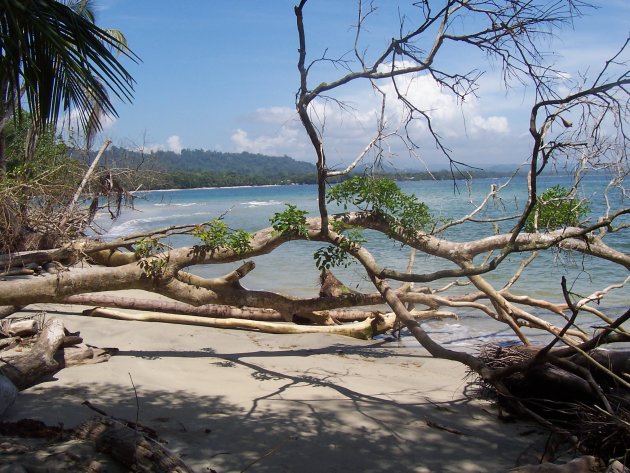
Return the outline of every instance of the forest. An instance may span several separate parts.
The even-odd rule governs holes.
[[[142,171],[134,175],[136,185],[140,185],[144,188],[156,189],[207,187],[217,187],[247,185],[310,184],[314,182],[314,164],[295,160],[286,156],[278,157],[244,152],[238,153],[183,149],[180,154],[170,151],[157,151],[150,153],[129,150],[114,146],[105,151],[101,159],[103,167],[114,168],[138,169]]]
[[[316,167],[311,163],[295,160],[287,156],[278,157],[244,152],[238,153],[183,149],[180,154],[170,151],[156,151],[148,153],[112,146],[105,151],[101,158],[101,165],[106,168],[136,170],[127,186],[132,188],[153,189],[173,189],[262,185],[316,184]],[[506,177],[513,173],[512,169],[499,171],[494,169],[467,169],[463,172],[453,172],[447,169],[428,171],[404,169],[398,170],[390,166],[381,167],[373,171],[362,166],[353,170],[349,175],[358,175],[367,173],[396,180],[430,180],[469,179],[487,177]],[[86,161],[85,155],[79,150],[69,150],[70,156],[75,156],[81,161]],[[340,176],[335,179],[331,179],[331,183],[339,182],[347,177]],[[97,152],[91,152],[87,161],[94,158]]]

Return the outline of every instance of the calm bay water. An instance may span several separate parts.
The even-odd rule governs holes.
[[[202,223],[222,216],[228,225],[252,232],[269,226],[269,219],[274,213],[283,211],[286,203],[294,204],[313,215],[317,215],[316,187],[309,185],[220,188],[144,192],[139,194],[133,211],[125,211],[117,221],[109,222],[103,217],[97,221],[105,230],[104,238],[110,238],[174,225]],[[562,301],[560,279],[565,275],[573,292],[585,296],[608,285],[622,282],[629,273],[619,265],[605,264],[579,254],[548,252],[532,263],[514,287],[513,292],[558,302]],[[316,295],[318,291],[318,272],[314,265],[313,253],[322,245],[316,242],[292,242],[267,255],[255,258],[257,268],[242,280],[247,288],[272,290],[295,295]],[[439,218],[458,218],[472,211],[488,191],[491,185],[502,183],[503,179],[477,179],[469,189],[464,182],[458,182],[458,191],[451,181],[410,181],[399,183],[402,189],[415,195],[429,206],[433,215]],[[464,310],[458,312],[460,320],[435,321],[425,324],[435,337],[454,346],[468,348],[483,341],[511,342],[514,338],[509,330],[476,311]],[[373,232],[366,232],[369,241],[366,245],[383,265],[404,271],[408,261],[409,250]],[[498,200],[494,201],[480,218],[517,214],[521,211],[525,193],[524,178],[517,178]],[[589,199],[594,215],[603,208],[602,194],[608,179],[604,176],[596,176],[583,181],[581,188],[582,196]],[[490,224],[467,224],[448,231],[444,236],[457,241],[464,241],[492,234],[498,229]],[[613,318],[628,309],[630,286],[612,292],[598,308]],[[335,274],[349,286],[364,290],[372,290],[357,264],[334,270]],[[524,255],[512,255],[497,271],[484,276],[498,288],[508,281]],[[452,266],[435,258],[417,253],[415,265],[416,272],[427,272]],[[204,276],[223,275],[239,265],[235,263],[228,265],[210,265],[192,268],[192,272]],[[620,251],[630,253],[630,239],[619,233],[607,237],[607,242]],[[570,184],[565,177],[551,176],[541,178],[539,186],[542,190],[557,184]],[[176,237],[167,243],[176,246],[193,244],[193,239],[186,237]],[[556,324],[563,325],[559,317],[537,312]],[[514,221],[499,223],[499,231],[508,231]],[[612,193],[613,208],[621,202],[620,194]],[[444,286],[448,281],[433,283],[434,289]],[[465,292],[468,288],[457,288],[458,293]]]

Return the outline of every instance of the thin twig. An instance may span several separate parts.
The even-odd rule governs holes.
[[[136,418],[135,422],[137,426],[138,423],[139,417],[140,404],[139,406],[139,400],[136,388],[131,375],[132,374],[128,373],[134,392],[136,403]]]

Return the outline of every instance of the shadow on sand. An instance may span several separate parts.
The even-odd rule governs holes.
[[[103,383],[89,376],[71,386],[48,382],[23,392],[11,418],[28,417],[72,426],[95,414],[82,404],[85,399],[112,415],[140,422],[156,430],[186,462],[199,472],[212,468],[220,472],[485,472],[506,471],[539,435],[525,435],[531,427],[502,424],[486,405],[463,397],[438,403],[428,399],[429,392],[380,386],[377,392],[357,388],[355,384],[345,381],[343,365],[348,359],[368,362],[381,359],[422,360],[423,355],[398,354],[396,349],[376,343],[369,346],[356,346],[340,343],[326,348],[218,353],[213,348],[185,351],[122,350],[113,360],[140,360],[146,369],[163,370],[160,361],[192,358],[204,362],[208,370],[197,380],[207,388],[196,391],[184,383],[181,389],[158,389],[145,387],[139,381],[136,399],[131,385]],[[266,361],[277,362],[284,357],[311,358],[303,372],[274,369]],[[335,371],[318,365],[318,357],[332,355],[345,359]],[[160,375],[166,379],[173,374],[166,371]]]

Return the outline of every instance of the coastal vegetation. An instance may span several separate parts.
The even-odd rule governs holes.
[[[295,8],[298,42],[296,111],[312,146],[318,214],[313,216],[291,204],[273,216],[268,227],[251,232],[227,226],[220,217],[210,222],[173,226],[105,241],[70,235],[66,244],[34,252],[8,253],[0,258],[6,276],[38,271],[42,277],[10,278],[0,283],[0,304],[6,314],[32,303],[81,304],[95,306],[84,314],[126,320],[143,320],[260,330],[275,333],[339,333],[360,338],[406,329],[430,355],[465,364],[510,412],[536,420],[577,452],[627,462],[630,439],[630,392],[628,351],[604,351],[605,344],[630,341],[627,326],[630,312],[605,314],[597,304],[629,282],[630,254],[623,245],[630,225],[626,194],[630,73],[625,62],[630,39],[603,61],[601,69],[584,75],[571,90],[557,80],[560,72],[547,65],[540,49],[539,34],[569,23],[581,12],[574,2],[498,1],[460,2],[416,2],[417,18],[401,17],[399,28],[378,52],[361,42],[375,11],[373,3],[360,3],[351,60],[323,58],[308,50],[307,0],[301,0]],[[523,200],[514,214],[501,205],[501,196],[511,178],[491,185],[482,201],[470,202],[469,213],[457,219],[437,218],[417,196],[405,194],[392,180],[368,174],[350,175],[370,157],[378,161],[385,140],[402,141],[411,154],[419,148],[413,129],[427,130],[431,145],[441,150],[454,178],[466,173],[465,157],[454,157],[433,123],[431,111],[418,106],[407,93],[412,78],[425,74],[462,104],[481,86],[479,70],[463,71],[438,61],[445,48],[482,51],[503,67],[504,77],[528,84],[535,91],[528,113],[531,144]],[[344,170],[328,167],[326,132],[312,109],[352,82],[366,81],[382,102],[372,139]],[[316,242],[314,262],[321,271],[321,289],[318,297],[302,297],[246,288],[240,281],[257,268],[253,258],[279,250],[292,241]],[[423,329],[422,320],[455,316],[463,308],[474,310],[511,329],[521,344],[515,348],[487,347],[479,353],[458,352],[436,341]],[[548,297],[518,292],[516,282],[527,277],[532,262],[547,250],[609,265],[617,280],[612,285],[593,279],[591,294],[575,294],[566,280],[550,281]],[[66,339],[62,325],[50,324],[38,342],[36,356],[4,358],[3,375],[21,390],[37,382],[43,374],[56,371],[53,355]],[[407,268],[382,265],[366,243],[369,231],[382,233],[391,243],[410,250]],[[605,171],[612,177],[596,216],[589,212],[594,206],[579,198],[579,184],[585,174]],[[369,291],[351,290],[333,274],[335,268],[355,261],[374,288]],[[573,170],[571,187],[540,189],[539,176],[553,166]],[[128,300],[94,293],[133,288],[161,294],[173,302]],[[238,267],[217,278],[200,277],[189,269],[196,265],[238,263]],[[467,225],[485,225],[488,230],[482,239],[454,239],[449,232]],[[331,62],[338,66],[327,82],[312,81],[318,67]],[[546,331],[551,341],[543,347],[532,344],[528,330]],[[184,234],[196,239],[193,245],[171,248],[166,240]],[[440,270],[428,270],[414,261],[418,254],[440,261]],[[492,271],[512,261],[513,272],[507,280],[492,279]],[[585,313],[597,320],[596,330],[582,322]],[[386,313],[370,308],[383,302],[390,310]],[[203,153],[190,152],[191,167]],[[400,120],[388,120],[390,110],[399,112]],[[342,213],[330,213],[331,203],[343,208]],[[144,313],[124,312],[124,308],[144,309]],[[85,268],[74,267],[78,260],[88,263]]]
[[[113,98],[131,100],[134,81],[120,61],[121,57],[137,59],[127,47],[125,36],[118,30],[101,28],[95,24],[94,13],[87,1],[3,0],[0,5],[0,161],[0,250],[5,253],[55,246],[83,233],[100,206],[99,197],[118,208],[125,193],[109,172],[109,180],[102,173],[86,174],[89,168],[76,159],[68,158],[69,147],[59,135],[62,123],[64,129],[79,129],[86,149],[90,149],[94,135],[101,130],[104,116],[117,116]],[[82,181],[84,176],[91,179],[88,187]],[[80,196],[82,205],[77,205]]]
[[[299,161],[286,156],[270,156],[245,152],[237,153],[184,149],[179,154],[172,151],[155,151],[150,153],[113,146],[106,150],[99,162],[104,169],[121,170],[142,170],[129,176],[128,188],[155,189],[177,189],[213,187],[301,184],[315,184],[317,180],[315,164],[309,162]],[[505,177],[513,174],[513,169],[500,170],[490,169],[468,169],[455,175],[449,170],[424,171],[412,170],[400,170],[382,167],[368,173],[377,176],[386,176],[396,180],[450,180],[454,178],[467,179],[486,177]],[[351,174],[357,175],[369,172],[364,167],[360,167]],[[343,180],[344,176],[329,180],[333,183]],[[96,153],[91,153],[88,160],[94,157]]]

